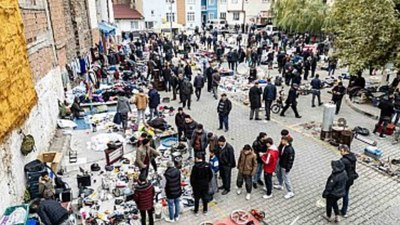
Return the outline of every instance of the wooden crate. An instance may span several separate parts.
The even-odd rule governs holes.
[[[43,152],[39,154],[38,159],[43,162],[50,166],[51,169],[55,172],[57,172],[58,167],[61,162],[63,156],[62,153],[58,152]]]

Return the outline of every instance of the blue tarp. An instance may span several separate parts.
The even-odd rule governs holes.
[[[98,24],[99,26],[99,30],[105,34],[106,35],[115,35],[115,33],[116,27],[113,26],[104,22],[102,22]]]

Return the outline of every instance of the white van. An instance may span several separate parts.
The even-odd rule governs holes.
[[[266,31],[269,36],[273,35],[279,32],[278,28],[275,26],[271,25],[267,25],[266,27],[265,25],[264,31]]]

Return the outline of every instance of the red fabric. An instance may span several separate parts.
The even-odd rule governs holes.
[[[152,209],[154,205],[153,200],[155,192],[154,189],[153,185],[150,184],[148,187],[141,189],[143,188],[136,189],[134,192],[134,199],[137,205],[137,208],[140,210],[148,210]]]
[[[263,168],[265,173],[269,173],[272,174],[275,170],[276,166],[279,156],[279,152],[276,148],[275,150],[268,149],[266,154],[262,155],[261,158],[264,163]],[[268,159],[268,163],[267,161]]]

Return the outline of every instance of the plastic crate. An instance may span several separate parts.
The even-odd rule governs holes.
[[[23,223],[13,223],[13,225],[26,225],[29,215],[29,205],[25,204],[21,205],[17,205],[9,207],[6,209],[3,215],[0,219],[0,224],[6,224],[3,220],[5,216],[10,216],[17,208],[21,208],[21,207],[25,209],[26,213],[26,215],[25,219]]]

